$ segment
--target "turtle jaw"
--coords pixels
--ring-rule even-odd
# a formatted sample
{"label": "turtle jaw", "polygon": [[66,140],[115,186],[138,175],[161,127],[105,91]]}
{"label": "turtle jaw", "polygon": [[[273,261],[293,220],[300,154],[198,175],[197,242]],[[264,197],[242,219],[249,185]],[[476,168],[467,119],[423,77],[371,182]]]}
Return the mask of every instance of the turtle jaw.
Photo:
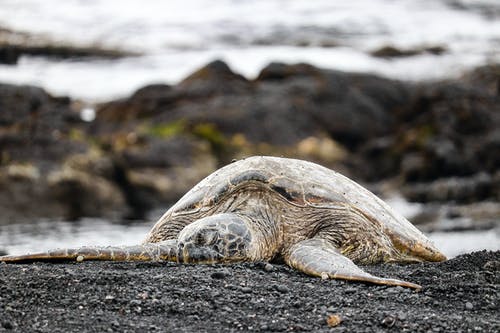
{"label": "turtle jaw", "polygon": [[222,255],[213,249],[206,247],[200,247],[193,244],[187,244],[184,246],[179,246],[177,253],[177,261],[181,263],[188,263],[211,264],[223,261],[222,260]]}
{"label": "turtle jaw", "polygon": [[422,262],[426,261],[431,262],[441,262],[447,260],[447,257],[443,254],[436,248],[432,242],[425,238],[419,239],[418,240],[412,239],[407,239],[400,235],[394,234],[390,234],[391,241],[398,254],[401,258],[397,261],[412,262]]}
{"label": "turtle jaw", "polygon": [[409,249],[409,253],[412,255],[423,259],[423,261],[438,262],[446,261],[447,257],[443,254],[433,245],[429,243],[428,244],[420,243],[416,243]]}

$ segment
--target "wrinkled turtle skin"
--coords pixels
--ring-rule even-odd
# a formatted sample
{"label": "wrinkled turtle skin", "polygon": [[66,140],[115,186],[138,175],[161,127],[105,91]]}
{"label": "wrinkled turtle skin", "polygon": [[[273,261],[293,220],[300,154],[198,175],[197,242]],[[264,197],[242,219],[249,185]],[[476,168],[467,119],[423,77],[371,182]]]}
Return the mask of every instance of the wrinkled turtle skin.
{"label": "wrinkled turtle skin", "polygon": [[257,156],[234,162],[212,173],[187,193],[158,220],[142,245],[122,247],[88,247],[50,251],[43,253],[0,257],[0,261],[17,262],[48,260],[165,260],[183,263],[220,263],[280,260],[301,271],[314,276],[360,281],[379,284],[404,286],[419,289],[418,285],[405,281],[376,277],[364,271],[355,264],[374,264],[384,262],[401,262],[442,261],[447,259],[420,231],[371,192],[343,175],[314,163],[293,159]]}

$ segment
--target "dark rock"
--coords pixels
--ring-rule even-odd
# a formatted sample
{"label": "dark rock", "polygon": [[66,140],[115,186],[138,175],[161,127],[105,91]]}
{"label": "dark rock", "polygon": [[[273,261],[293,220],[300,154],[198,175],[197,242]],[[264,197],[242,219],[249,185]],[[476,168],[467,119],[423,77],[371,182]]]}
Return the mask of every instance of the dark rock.
{"label": "dark rock", "polygon": [[455,10],[459,10],[464,11],[476,13],[483,16],[489,20],[497,20],[500,16],[500,9],[498,5],[494,2],[479,2],[473,1],[473,2],[454,0],[449,0],[444,3],[449,6]]}
{"label": "dark rock", "polygon": [[409,200],[421,202],[438,201],[453,201],[461,203],[480,201],[492,197],[495,189],[491,176],[485,173],[481,173],[470,177],[454,177],[442,179],[427,183],[420,183],[408,184],[402,187],[402,192]]}
{"label": "dark rock", "polygon": [[10,46],[6,45],[7,46],[0,46],[0,64],[12,65],[17,64],[18,60],[20,56],[19,52],[14,48]]}
{"label": "dark rock", "polygon": [[61,165],[70,156],[85,152],[88,148],[87,143],[80,139],[75,139],[77,133],[84,133],[84,123],[78,119],[77,112],[71,108],[70,99],[53,97],[40,88],[29,86],[20,86],[0,84],[0,206],[3,214],[0,223],[13,219],[29,218],[44,216],[64,216],[64,207],[66,200],[59,202],[54,196],[50,187],[49,175],[61,169]]}
{"label": "dark rock", "polygon": [[[369,140],[362,144],[356,157],[351,159],[355,166],[357,176],[372,181],[400,174],[406,183],[417,183],[432,182],[438,179],[453,177],[466,178],[483,173],[490,177],[499,169],[499,156],[496,152],[500,147],[500,137],[497,130],[500,126],[500,106],[498,94],[496,90],[500,75],[495,66],[474,70],[459,82],[444,82],[425,84],[408,88],[411,93],[407,97],[408,105],[394,109],[392,120],[394,124],[392,133],[387,134],[380,138]],[[479,201],[484,197],[479,193],[472,193],[466,187],[463,196],[472,200],[477,196]],[[440,195],[448,200],[453,200],[462,195],[454,193],[450,196],[447,192]],[[488,190],[488,197],[496,197],[495,190]]]}
{"label": "dark rock", "polygon": [[416,56],[416,55],[427,54],[440,55],[446,52],[447,50],[445,47],[437,45],[438,46],[426,46],[418,48],[410,49],[400,49],[393,46],[385,46],[378,49],[372,52],[371,51],[371,55],[375,57],[388,58],[394,58]]}
{"label": "dark rock", "polygon": [[485,90],[492,95],[500,95],[500,64],[490,64],[483,66],[479,67],[463,75],[462,79],[460,80],[464,82],[481,90]]}
{"label": "dark rock", "polygon": [[63,217],[74,219],[84,216],[99,216],[114,217],[130,210],[124,199],[122,186],[117,181],[114,163],[109,156],[100,156],[100,153],[90,149],[92,141],[86,134],[87,124],[79,119],[78,110],[73,109],[70,99],[53,97],[40,88],[28,86],[19,86],[0,84],[0,185],[0,206],[3,213],[0,222],[16,219],[39,217]]}
{"label": "dark rock", "polygon": [[261,70],[256,80],[257,82],[266,81],[281,81],[293,77],[306,77],[315,76],[322,77],[323,75],[321,70],[311,65],[303,63],[292,65],[284,64],[286,63],[273,62],[268,65]]}
{"label": "dark rock", "polygon": [[12,65],[17,63],[18,59],[22,56],[26,55],[31,56],[37,56],[61,59],[97,58],[114,59],[134,55],[136,54],[118,50],[104,49],[97,47],[85,47],[69,45],[53,44],[31,45],[15,45],[0,45],[0,59],[3,63]]}
{"label": "dark rock", "polygon": [[41,89],[33,86],[21,86],[0,84],[0,164],[10,161],[26,162],[31,161],[45,161],[49,163],[57,162],[72,152],[82,152],[86,146],[80,142],[69,139],[71,133],[80,129],[82,124],[75,122],[75,111],[71,109],[68,98],[58,98],[51,96]]}
{"label": "dark rock", "polygon": [[161,168],[165,169],[174,166],[188,166],[193,164],[193,160],[197,149],[196,143],[184,137],[178,136],[179,137],[165,138],[159,138],[153,137],[149,138],[139,147],[131,147],[122,153],[123,161],[127,166],[129,168]]}
{"label": "dark rock", "polygon": [[215,60],[198,70],[181,81],[180,86],[188,91],[190,95],[209,96],[216,93],[221,94],[230,94],[247,91],[249,81],[241,75],[234,73],[227,64],[219,60]]}
{"label": "dark rock", "polygon": [[[434,179],[445,176],[455,175],[459,176],[468,175],[480,171],[491,172],[495,170],[497,155],[492,151],[496,146],[496,129],[500,124],[500,113],[498,97],[473,87],[459,84],[442,84],[428,86],[418,97],[412,107],[401,114],[404,120],[403,126],[395,141],[398,145],[397,150],[404,154],[410,151],[424,161],[424,165],[416,173],[414,170],[406,175],[406,179],[412,181],[418,181]],[[487,160],[486,164],[481,163],[483,159]],[[481,156],[480,163],[477,155]]]}
{"label": "dark rock", "polygon": [[127,208],[123,195],[119,187],[107,180],[90,174],[69,169],[64,169],[60,171],[52,173],[49,182],[49,188],[51,197],[57,202],[61,202],[64,208],[63,217],[70,219],[77,219],[83,216],[113,216],[117,217],[124,215],[123,210]]}
{"label": "dark rock", "polygon": [[183,119],[186,131],[191,131],[201,124],[209,124],[227,138],[240,134],[250,141],[256,143],[263,142],[275,145],[291,145],[310,136],[316,136],[321,133],[329,133],[334,139],[351,147],[374,136],[389,132],[393,124],[391,112],[405,104],[409,95],[406,86],[402,83],[368,75],[351,74],[335,71],[322,70],[306,64],[289,65],[274,63],[264,68],[256,80],[251,82],[232,72],[226,64],[216,61],[195,72],[175,87],[149,87],[137,92],[131,98],[104,104],[98,110],[97,116],[99,120],[118,122],[123,126],[123,121],[129,121],[147,116],[156,124],[173,124]]}
{"label": "dark rock", "polygon": [[21,56],[37,56],[54,58],[58,59],[93,58],[115,59],[121,57],[138,55],[137,53],[114,49],[109,49],[93,45],[86,46],[67,44],[52,40],[42,35],[16,31],[0,27],[0,63],[11,65],[15,65]]}

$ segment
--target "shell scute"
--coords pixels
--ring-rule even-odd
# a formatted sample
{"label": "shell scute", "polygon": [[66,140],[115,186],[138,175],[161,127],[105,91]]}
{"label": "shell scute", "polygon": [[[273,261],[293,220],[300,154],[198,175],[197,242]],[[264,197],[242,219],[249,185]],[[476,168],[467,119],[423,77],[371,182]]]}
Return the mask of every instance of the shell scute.
{"label": "shell scute", "polygon": [[304,195],[305,201],[308,205],[316,207],[325,207],[340,203],[346,203],[347,201],[345,195],[333,189],[329,189],[324,187],[323,185],[313,184],[306,189]]}
{"label": "shell scute", "polygon": [[269,177],[261,171],[259,170],[253,169],[249,169],[251,170],[245,170],[241,172],[237,173],[230,178],[230,183],[235,186],[244,182],[249,181],[256,181],[264,183],[268,182]]}

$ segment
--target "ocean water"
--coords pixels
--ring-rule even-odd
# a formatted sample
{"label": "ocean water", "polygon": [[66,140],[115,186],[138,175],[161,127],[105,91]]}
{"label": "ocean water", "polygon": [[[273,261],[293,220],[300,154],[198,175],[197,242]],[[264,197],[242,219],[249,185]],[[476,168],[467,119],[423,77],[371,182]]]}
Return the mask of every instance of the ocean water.
{"label": "ocean water", "polygon": [[[97,45],[141,53],[141,56],[115,60],[58,61],[35,57],[23,57],[17,66],[0,66],[0,81],[39,85],[58,95],[66,95],[91,101],[101,101],[127,95],[145,84],[160,82],[175,83],[199,67],[214,59],[223,59],[236,71],[250,78],[255,77],[261,69],[273,60],[290,63],[305,62],[326,68],[374,73],[403,80],[432,80],[458,76],[465,70],[479,65],[500,61],[500,0],[364,0],[348,1],[316,0],[171,0],[167,1],[153,0],[0,0],[0,27],[38,34],[55,41],[81,45]],[[393,46],[404,49],[438,46],[444,47],[447,51],[441,55],[426,54],[390,60],[373,57],[369,53],[383,46]]]}

